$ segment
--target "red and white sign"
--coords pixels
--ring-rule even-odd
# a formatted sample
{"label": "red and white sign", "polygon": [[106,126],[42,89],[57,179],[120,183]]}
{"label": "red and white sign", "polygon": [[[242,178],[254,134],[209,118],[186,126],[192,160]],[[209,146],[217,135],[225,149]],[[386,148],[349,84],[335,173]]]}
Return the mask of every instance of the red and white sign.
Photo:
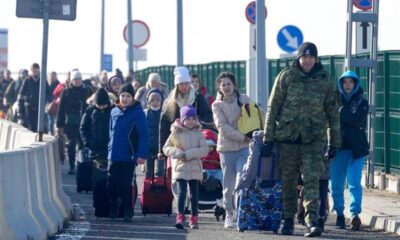
{"label": "red and white sign", "polygon": [[[256,1],[251,1],[247,6],[245,10],[245,14],[246,18],[251,24],[255,24],[256,22]],[[267,17],[267,9],[265,6],[265,20]]]}
{"label": "red and white sign", "polygon": [[[150,35],[150,30],[147,24],[144,22],[140,20],[133,20],[132,22],[133,36],[133,47],[138,48],[139,48],[143,46],[149,41]],[[125,41],[128,43],[128,25],[126,25],[123,31],[123,36]]]}

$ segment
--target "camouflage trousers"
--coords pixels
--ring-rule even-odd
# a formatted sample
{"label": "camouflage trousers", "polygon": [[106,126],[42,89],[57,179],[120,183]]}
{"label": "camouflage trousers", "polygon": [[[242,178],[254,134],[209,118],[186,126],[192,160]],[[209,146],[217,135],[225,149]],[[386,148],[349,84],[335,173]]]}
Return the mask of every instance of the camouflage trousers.
{"label": "camouflage trousers", "polygon": [[319,203],[319,179],[324,170],[323,157],[322,151],[323,149],[322,141],[315,141],[309,144],[293,144],[279,143],[279,152],[280,156],[279,161],[279,167],[281,172],[282,184],[282,195],[283,215],[284,219],[289,218],[294,218],[297,211],[298,197],[297,188],[299,172],[302,171],[304,184],[304,196],[305,220],[307,224],[317,220]]}

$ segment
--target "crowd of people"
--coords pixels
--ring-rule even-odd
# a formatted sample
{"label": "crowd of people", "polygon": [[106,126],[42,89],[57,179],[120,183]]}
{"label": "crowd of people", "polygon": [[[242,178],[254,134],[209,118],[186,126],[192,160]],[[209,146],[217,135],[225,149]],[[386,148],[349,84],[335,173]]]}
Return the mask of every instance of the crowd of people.
{"label": "crowd of people", "polygon": [[[125,221],[131,221],[133,213],[132,205],[131,182],[137,165],[143,164],[147,176],[164,176],[168,158],[172,169],[172,187],[177,204],[176,228],[184,229],[186,199],[189,195],[191,208],[189,222],[190,228],[198,228],[198,203],[199,185],[203,177],[204,157],[212,151],[215,161],[209,172],[221,180],[223,191],[222,204],[226,211],[224,228],[234,228],[237,205],[235,187],[249,154],[249,144],[252,138],[239,130],[238,121],[241,116],[241,106],[251,102],[250,97],[239,91],[235,75],[229,72],[221,72],[216,79],[217,94],[209,93],[197,74],[191,75],[186,67],[177,67],[174,71],[174,88],[170,91],[157,72],[149,74],[147,83],[142,86],[135,79],[124,79],[120,71],[110,78],[105,71],[96,79],[83,80],[78,68],[70,71],[67,81],[60,83],[55,72],[49,74],[46,92],[47,132],[66,139],[70,169],[68,174],[75,174],[75,164],[76,148],[89,148],[89,158],[98,166],[108,167],[107,187],[111,209],[111,217],[115,218],[122,202]],[[305,237],[320,236],[323,232],[326,213],[329,177],[334,210],[337,216],[336,225],[340,228],[346,228],[344,213],[344,198],[345,180],[348,179],[350,196],[351,230],[360,230],[361,222],[360,218],[362,198],[361,175],[364,161],[369,152],[365,129],[369,103],[364,99],[359,77],[352,71],[345,72],[337,81],[336,85],[319,61],[317,47],[308,41],[300,46],[295,62],[281,71],[277,76],[269,99],[265,122],[263,144],[261,154],[266,157],[270,156],[275,143],[279,147],[279,167],[282,183],[283,225],[280,232],[284,235],[293,235],[296,213],[300,222],[306,225]],[[26,70],[20,70],[17,81],[11,78],[9,69],[5,71],[0,81],[0,105],[1,117],[18,122],[33,131],[37,131],[40,68],[38,64],[33,64],[30,73]],[[207,129],[215,133],[217,137],[205,139],[200,129]],[[302,185],[302,208],[298,206],[298,192],[299,178]]]}

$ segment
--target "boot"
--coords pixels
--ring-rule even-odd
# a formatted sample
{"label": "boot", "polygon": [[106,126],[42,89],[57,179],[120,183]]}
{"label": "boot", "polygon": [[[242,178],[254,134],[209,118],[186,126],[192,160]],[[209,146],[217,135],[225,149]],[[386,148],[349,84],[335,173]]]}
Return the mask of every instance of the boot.
{"label": "boot", "polygon": [[324,218],[318,218],[318,223],[317,224],[319,228],[320,228],[323,233],[324,230],[324,225],[325,221]]}
{"label": "boot", "polygon": [[344,215],[338,215],[336,219],[336,226],[340,229],[346,229],[346,226],[345,219]]}
{"label": "boot", "polygon": [[178,213],[176,217],[176,222],[175,227],[178,229],[184,229],[183,223],[185,219],[185,218],[184,214],[182,214]]}
{"label": "boot", "polygon": [[297,219],[298,223],[299,223],[304,226],[305,226],[304,212],[299,212],[297,215]]}
{"label": "boot", "polygon": [[306,226],[306,231],[304,235],[306,237],[316,237],[321,236],[322,232],[321,228],[320,228],[316,222],[312,222],[314,223],[308,224]]}
{"label": "boot", "polygon": [[294,222],[293,218],[288,218],[284,220],[284,224],[281,231],[282,235],[293,235],[294,229]]}
{"label": "boot", "polygon": [[198,216],[191,215],[190,217],[189,224],[190,228],[194,229],[198,229],[199,228],[198,225]]}
{"label": "boot", "polygon": [[354,231],[359,231],[361,227],[361,220],[358,215],[354,215],[351,220],[351,230]]}
{"label": "boot", "polygon": [[125,209],[124,212],[124,216],[123,221],[126,222],[132,222],[133,213],[133,209],[131,208],[127,208],[129,209]]}

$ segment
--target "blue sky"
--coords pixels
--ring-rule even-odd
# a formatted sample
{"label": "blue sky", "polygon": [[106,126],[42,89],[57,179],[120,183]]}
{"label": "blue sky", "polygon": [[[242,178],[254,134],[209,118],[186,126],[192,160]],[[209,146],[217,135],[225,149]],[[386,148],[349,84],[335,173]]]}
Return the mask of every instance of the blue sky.
{"label": "blue sky", "polygon": [[[184,22],[184,62],[188,64],[220,61],[245,60],[249,58],[249,24],[245,17],[245,8],[250,1],[246,0],[183,0]],[[277,45],[277,35],[279,30],[286,25],[295,25],[302,31],[305,41],[315,42],[321,55],[345,54],[347,0],[266,0],[268,15],[266,22],[266,58],[279,58],[280,54],[286,53]],[[98,73],[100,66],[100,0],[79,0],[76,21],[50,21],[48,64],[48,71],[65,72],[77,66],[84,73]],[[143,48],[147,49],[147,61],[138,63],[139,70],[148,66],[171,65],[176,64],[176,0],[132,0],[132,18],[146,22],[150,29],[151,35],[149,41]],[[14,73],[20,68],[27,68],[34,62],[41,62],[42,23],[40,20],[19,18],[15,16],[16,1],[2,0],[0,4],[0,28],[7,28],[9,33],[8,49],[9,53],[9,67]],[[106,0],[105,53],[113,54],[113,68],[119,67],[125,74],[128,67],[126,57],[127,46],[123,38],[123,29],[127,22],[126,0]],[[400,49],[400,38],[396,30],[400,23],[399,13],[400,7],[400,0],[380,0],[379,50]]]}

